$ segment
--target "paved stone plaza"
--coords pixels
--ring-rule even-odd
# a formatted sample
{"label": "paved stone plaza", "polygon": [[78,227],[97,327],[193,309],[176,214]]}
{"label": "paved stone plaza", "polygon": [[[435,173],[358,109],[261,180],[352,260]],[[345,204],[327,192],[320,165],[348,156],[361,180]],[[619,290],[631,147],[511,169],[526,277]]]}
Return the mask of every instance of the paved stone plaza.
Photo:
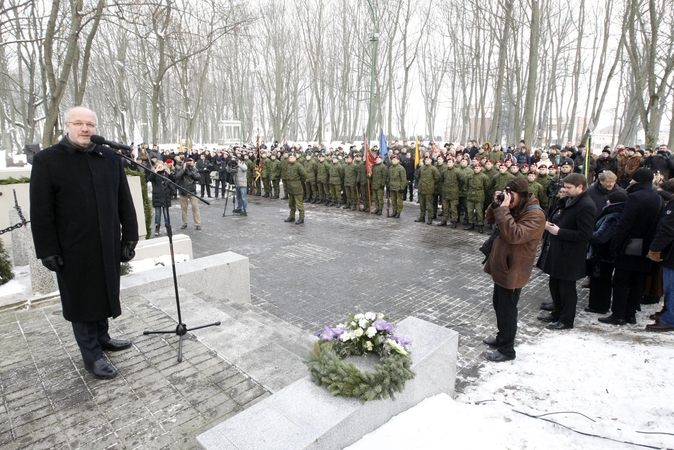
{"label": "paved stone plaza", "polygon": [[[491,305],[491,280],[482,270],[482,255],[477,249],[486,236],[473,232],[414,223],[419,211],[416,204],[406,202],[401,220],[316,205],[306,205],[305,225],[283,223],[288,214],[286,201],[251,197],[247,218],[232,213],[231,201],[223,218],[224,199],[200,206],[203,230],[197,232],[189,216],[189,227],[180,231],[180,210],[176,200],[170,214],[176,231],[191,236],[195,258],[230,251],[249,257],[252,301],[250,311],[296,326],[312,334],[326,325],[336,325],[352,312],[381,311],[394,320],[414,316],[460,332],[457,391],[476,377],[485,348],[482,338],[495,332],[495,321]],[[71,449],[196,448],[195,436],[269,395],[269,391],[190,334],[186,335],[184,362],[176,363],[177,337],[142,336],[142,330],[175,329],[175,317],[160,310],[141,297],[123,298],[123,315],[110,323],[112,336],[133,339],[133,349],[106,355],[121,374],[113,381],[99,381],[85,372],[69,323],[62,318],[60,305],[54,304],[28,310],[0,312],[0,396],[0,447],[10,449],[66,448]],[[548,301],[547,277],[535,270],[531,281],[521,294],[519,342],[527,341],[542,333],[550,333],[535,319],[540,301]],[[183,321],[191,326],[189,308],[182,308]],[[581,291],[580,311],[585,304],[586,291]]]}

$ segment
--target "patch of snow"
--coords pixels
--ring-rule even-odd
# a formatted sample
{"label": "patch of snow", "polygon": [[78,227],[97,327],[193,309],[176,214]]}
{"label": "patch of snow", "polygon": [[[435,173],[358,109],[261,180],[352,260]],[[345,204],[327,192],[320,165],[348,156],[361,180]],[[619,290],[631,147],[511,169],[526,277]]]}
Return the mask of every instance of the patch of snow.
{"label": "patch of snow", "polygon": [[[170,255],[163,255],[157,258],[150,258],[142,260],[132,260],[130,263],[132,269],[132,273],[136,273],[144,271],[153,269],[159,267],[171,267],[171,260]],[[185,254],[175,254],[175,264],[189,260],[189,255]]]}

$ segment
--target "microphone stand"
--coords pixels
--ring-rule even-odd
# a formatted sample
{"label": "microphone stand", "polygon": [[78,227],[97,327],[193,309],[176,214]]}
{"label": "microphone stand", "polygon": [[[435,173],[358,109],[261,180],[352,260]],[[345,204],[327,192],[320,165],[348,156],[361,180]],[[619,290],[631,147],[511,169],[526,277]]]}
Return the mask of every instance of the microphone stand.
{"label": "microphone stand", "polygon": [[[222,325],[220,321],[190,328],[182,321],[175,260],[173,242],[173,237],[169,211],[171,200],[167,187],[170,185],[178,190],[187,194],[192,195],[189,191],[175,183],[166,177],[155,172],[141,164],[138,164],[132,159],[118,151],[118,155],[131,163],[131,167],[140,167],[147,173],[159,177],[162,181],[162,187],[164,190],[165,202],[165,206],[163,206],[166,222],[167,235],[169,240],[169,245],[176,305],[178,320],[178,324],[174,330],[158,331],[143,331],[143,335],[158,334],[174,334],[179,337],[178,362],[182,362],[183,337],[187,332],[203,328]],[[209,202],[195,195],[194,197],[210,206]]]}

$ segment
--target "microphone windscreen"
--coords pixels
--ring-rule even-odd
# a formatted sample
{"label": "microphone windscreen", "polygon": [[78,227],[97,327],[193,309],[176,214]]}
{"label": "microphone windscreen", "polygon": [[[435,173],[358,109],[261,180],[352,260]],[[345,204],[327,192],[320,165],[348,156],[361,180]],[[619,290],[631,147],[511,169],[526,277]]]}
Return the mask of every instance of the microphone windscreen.
{"label": "microphone windscreen", "polygon": [[106,139],[99,135],[93,135],[90,137],[90,141],[94,143],[99,145],[103,145],[106,144]]}

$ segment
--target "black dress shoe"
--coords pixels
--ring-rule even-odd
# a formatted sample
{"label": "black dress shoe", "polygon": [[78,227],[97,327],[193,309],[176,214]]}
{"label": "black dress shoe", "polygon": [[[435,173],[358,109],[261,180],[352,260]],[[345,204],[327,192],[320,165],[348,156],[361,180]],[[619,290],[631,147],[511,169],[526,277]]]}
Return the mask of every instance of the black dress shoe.
{"label": "black dress shoe", "polygon": [[482,342],[487,345],[493,347],[498,347],[497,340],[497,338],[495,337],[485,337]]}
{"label": "black dress shoe", "polygon": [[516,358],[513,356],[508,356],[501,354],[498,350],[491,353],[484,354],[484,358],[488,361],[493,362],[502,362],[514,360]]}
{"label": "black dress shoe", "polygon": [[557,322],[558,320],[559,319],[552,314],[540,313],[537,317],[537,319],[542,321],[545,322]]}
{"label": "black dress shoe", "polygon": [[658,323],[654,324],[650,324],[646,326],[646,331],[655,332],[669,332],[674,331],[674,327],[666,325],[663,324],[658,322]]}
{"label": "black dress shoe", "polygon": [[299,219],[294,223],[297,225],[305,223],[304,222],[304,220],[305,219],[301,218]]}
{"label": "black dress shoe", "polygon": [[636,317],[635,315],[626,315],[625,319],[628,324],[636,325],[637,324]]}
{"label": "black dress shoe", "polygon": [[584,311],[587,312],[591,313],[602,314],[602,315],[607,314],[608,311],[606,310],[599,310],[592,308],[588,306],[584,308]]}
{"label": "black dress shoe", "polygon": [[619,318],[612,314],[611,316],[598,318],[598,321],[602,323],[616,325],[624,325],[627,323],[625,319]]}
{"label": "black dress shoe", "polygon": [[124,350],[132,346],[132,342],[129,340],[110,339],[110,341],[102,344],[103,350],[110,351],[119,351]]}
{"label": "black dress shoe", "polygon": [[294,222],[295,220],[295,218],[293,217],[289,217],[284,220],[284,222],[290,223],[288,222]]}
{"label": "black dress shoe", "polygon": [[85,363],[85,370],[91,374],[98,379],[111,379],[116,377],[118,373],[116,369],[102,358],[92,363]]}
{"label": "black dress shoe", "polygon": [[548,324],[546,327],[547,329],[558,330],[562,330],[574,328],[571,326],[563,323],[559,321]]}
{"label": "black dress shoe", "polygon": [[554,303],[552,302],[543,302],[545,303],[541,303],[540,308],[541,310],[548,311],[553,311],[554,309]]}

